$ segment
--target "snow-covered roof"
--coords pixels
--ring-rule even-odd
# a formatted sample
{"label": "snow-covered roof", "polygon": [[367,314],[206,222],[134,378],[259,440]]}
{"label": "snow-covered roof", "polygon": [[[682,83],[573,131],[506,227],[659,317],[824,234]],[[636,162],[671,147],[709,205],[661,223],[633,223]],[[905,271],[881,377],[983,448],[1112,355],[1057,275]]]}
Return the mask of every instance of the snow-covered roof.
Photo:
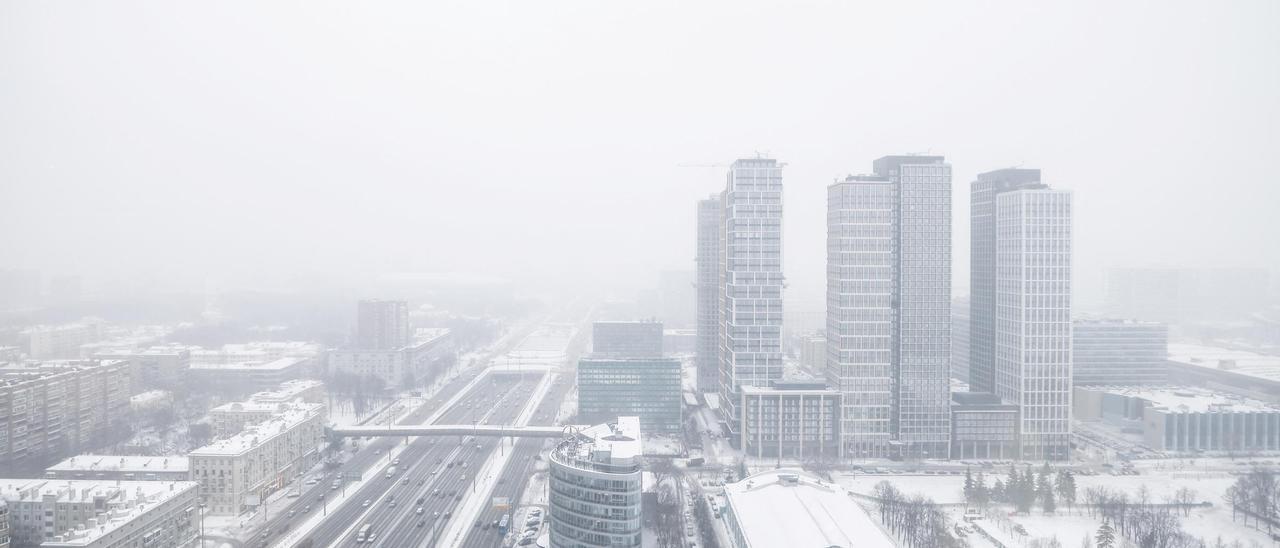
{"label": "snow-covered roof", "polygon": [[1247,351],[1194,344],[1186,344],[1170,343],[1168,346],[1169,360],[1182,364],[1218,370],[1280,382],[1280,356],[1265,355]]}
{"label": "snow-covered roof", "polygon": [[304,363],[310,358],[300,357],[286,357],[265,363],[255,362],[211,363],[206,362],[197,364],[193,363],[190,369],[197,370],[282,370],[291,368]]}
{"label": "snow-covered roof", "polygon": [[[106,507],[94,516],[86,516],[86,522],[75,524],[84,528],[71,529],[66,537],[50,539],[45,543],[60,546],[86,546],[134,520],[152,508],[172,498],[194,492],[198,487],[199,483],[187,481],[144,481],[33,479],[0,479],[0,496],[7,501],[40,500],[47,495],[59,502],[92,502],[99,497],[105,500]],[[62,535],[64,531],[55,531],[54,535]]]}
{"label": "snow-covered roof", "polygon": [[846,490],[838,485],[822,482],[818,477],[796,469],[779,469],[750,476],[738,482],[724,485],[725,499],[745,542],[744,548],[804,547],[875,548],[894,548],[894,544],[866,511],[852,500]]}
{"label": "snow-covered roof", "polygon": [[299,402],[268,420],[248,427],[239,433],[226,439],[219,440],[190,452],[188,456],[197,457],[240,455],[276,436],[283,434],[321,412],[324,405]]}
{"label": "snow-covered roof", "polygon": [[1199,413],[1216,411],[1221,412],[1280,412],[1279,408],[1258,400],[1232,394],[1202,388],[1185,386],[1163,386],[1145,387],[1123,386],[1091,386],[1077,388],[1081,390],[1103,392],[1147,400],[1153,407],[1166,409],[1171,412],[1188,412]]}
{"label": "snow-covered roof", "polygon": [[133,456],[111,455],[78,455],[67,459],[47,468],[46,471],[110,471],[146,473],[151,472],[185,472],[189,470],[189,459],[184,456]]}

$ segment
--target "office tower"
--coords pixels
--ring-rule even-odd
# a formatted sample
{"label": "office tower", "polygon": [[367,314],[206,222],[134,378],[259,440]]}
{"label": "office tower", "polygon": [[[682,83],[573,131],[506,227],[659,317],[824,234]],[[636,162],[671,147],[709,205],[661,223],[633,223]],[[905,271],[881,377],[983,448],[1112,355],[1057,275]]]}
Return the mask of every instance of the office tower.
{"label": "office tower", "polygon": [[640,424],[638,417],[618,417],[616,421],[573,432],[550,452],[550,472],[548,489],[550,548],[639,548],[642,544],[642,513],[641,490],[643,463]]}
{"label": "office tower", "polygon": [[721,243],[721,293],[720,398],[725,421],[732,439],[737,441],[739,426],[740,386],[768,386],[769,381],[780,379],[783,372],[781,333],[783,317],[781,250],[782,216],[782,167],[775,159],[738,159],[731,165],[722,197],[723,239]]}
{"label": "office tower", "polygon": [[1157,385],[1168,382],[1166,362],[1168,358],[1168,329],[1165,324],[1132,320],[1076,320],[1073,327],[1072,364],[1073,385]]}
{"label": "office tower", "polygon": [[409,325],[407,303],[403,301],[363,300],[358,303],[356,348],[363,350],[397,350],[409,344],[411,331]]}
{"label": "office tower", "polygon": [[715,392],[719,390],[719,381],[720,275],[719,247],[720,243],[722,206],[718,194],[698,202],[697,213],[696,292],[697,342],[695,361],[697,376],[697,389],[701,392]]}
{"label": "office tower", "polygon": [[598,354],[607,354],[636,357],[641,356],[661,356],[663,352],[663,323],[655,321],[598,321],[593,324],[592,343],[592,352]]}
{"label": "office tower", "polygon": [[682,408],[681,363],[679,359],[656,356],[645,357],[602,354],[592,354],[580,360],[577,368],[578,420],[586,424],[604,423],[619,416],[639,416],[642,431],[648,433],[679,434],[682,430]]}
{"label": "office tower", "polygon": [[995,213],[996,198],[999,194],[1020,189],[1046,188],[1041,182],[1040,169],[1009,168],[979,174],[971,186],[970,282],[969,373],[967,380],[971,391],[993,393],[994,389],[994,345],[996,249],[997,231]]}
{"label": "office tower", "polygon": [[827,340],[827,376],[829,384],[843,394],[842,431],[847,457],[948,457],[950,440],[949,354],[950,350],[950,167],[941,156],[889,156],[874,161],[874,176],[852,176],[828,187]]}
{"label": "office tower", "polygon": [[1061,460],[1069,458],[1070,444],[1072,335],[1071,330],[1071,193],[1045,188],[1026,188],[998,193],[993,211],[996,230],[994,302],[994,393],[1005,402],[1019,406],[1018,439],[1022,458],[1030,460]]}
{"label": "office tower", "polygon": [[969,364],[970,352],[969,340],[970,334],[970,301],[968,297],[962,297],[954,300],[952,304],[951,323],[951,370],[950,377],[967,383],[971,377]]}

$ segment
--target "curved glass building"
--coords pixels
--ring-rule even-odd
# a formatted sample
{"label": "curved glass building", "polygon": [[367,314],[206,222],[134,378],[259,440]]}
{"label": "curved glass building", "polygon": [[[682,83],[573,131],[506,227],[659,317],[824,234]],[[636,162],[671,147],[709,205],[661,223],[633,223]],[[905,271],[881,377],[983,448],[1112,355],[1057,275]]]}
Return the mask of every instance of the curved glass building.
{"label": "curved glass building", "polygon": [[641,493],[642,447],[639,417],[620,417],[617,422],[599,425],[572,434],[551,451],[549,488],[550,544],[552,548],[641,547]]}

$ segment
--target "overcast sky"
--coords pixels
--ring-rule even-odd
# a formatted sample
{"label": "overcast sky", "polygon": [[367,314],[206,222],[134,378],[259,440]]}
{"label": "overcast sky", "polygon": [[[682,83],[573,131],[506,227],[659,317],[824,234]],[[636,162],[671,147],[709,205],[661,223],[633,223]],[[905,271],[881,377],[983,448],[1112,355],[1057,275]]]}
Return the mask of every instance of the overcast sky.
{"label": "overcast sky", "polygon": [[872,159],[890,153],[927,152],[945,155],[954,168],[956,286],[967,287],[967,188],[976,173],[1008,166],[1039,167],[1050,184],[1076,192],[1076,275],[1084,292],[1098,289],[1106,267],[1156,265],[1280,267],[1280,198],[1275,163],[1280,156],[1280,2],[1263,0],[1219,2],[791,3],[619,2],[3,2],[0,16],[0,266],[152,279],[280,280],[400,272],[454,272],[649,283],[660,269],[692,269],[695,200],[721,189],[725,168],[679,166],[724,164],[759,151],[785,162],[785,269],[795,295],[819,296],[823,290],[825,187],[837,176],[869,171]]}

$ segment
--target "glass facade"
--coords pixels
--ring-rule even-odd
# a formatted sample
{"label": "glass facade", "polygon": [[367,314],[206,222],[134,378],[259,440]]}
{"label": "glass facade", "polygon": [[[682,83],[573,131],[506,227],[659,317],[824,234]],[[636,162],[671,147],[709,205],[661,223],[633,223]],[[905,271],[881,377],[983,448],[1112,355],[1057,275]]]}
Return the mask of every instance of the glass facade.
{"label": "glass facade", "polygon": [[740,415],[740,386],[767,386],[770,381],[781,378],[783,370],[781,339],[783,316],[781,247],[782,235],[782,170],[776,159],[739,159],[731,166],[722,198],[723,235],[720,248],[721,267],[720,396],[726,423],[734,440],[738,438]]}
{"label": "glass facade", "polygon": [[1079,320],[1074,323],[1073,336],[1073,385],[1155,385],[1167,382],[1168,330],[1166,324],[1126,320]]}
{"label": "glass facade", "polygon": [[950,451],[950,214],[951,168],[941,156],[887,156],[874,161],[874,176],[851,177],[828,188],[828,287],[827,292],[828,380],[844,395],[842,418],[846,457],[946,457]]}
{"label": "glass facade", "polygon": [[718,196],[698,201],[697,218],[697,242],[696,269],[697,299],[696,303],[697,335],[695,362],[697,376],[697,389],[702,392],[718,392],[719,386],[720,271],[719,249],[721,225],[722,205]]}
{"label": "glass facade", "polygon": [[639,416],[641,431],[655,433],[678,433],[682,431],[681,362],[674,358],[638,358],[597,356],[593,355],[580,360],[577,370],[579,421],[591,424],[603,423],[619,416]]}
{"label": "glass facade", "polygon": [[1030,460],[1063,460],[1068,458],[1070,446],[1072,338],[1071,305],[1071,193],[1047,189],[1018,190],[999,194],[996,201],[996,233],[994,351],[995,395],[1019,408],[1018,432],[1022,458]]}

